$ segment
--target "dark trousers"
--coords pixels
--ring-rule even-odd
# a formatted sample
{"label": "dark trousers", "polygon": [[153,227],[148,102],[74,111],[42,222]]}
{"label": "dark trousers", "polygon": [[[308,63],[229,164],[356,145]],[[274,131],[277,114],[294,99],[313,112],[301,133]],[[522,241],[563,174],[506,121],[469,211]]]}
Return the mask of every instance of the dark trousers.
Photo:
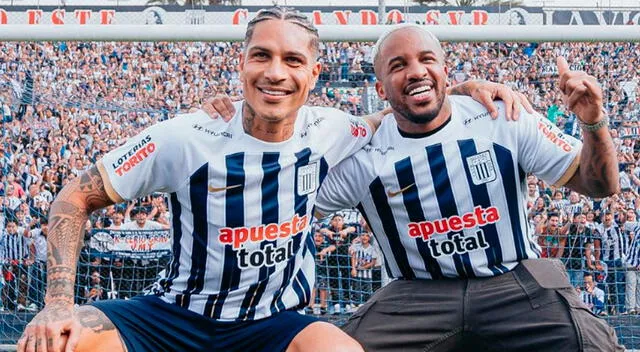
{"label": "dark trousers", "polygon": [[348,320],[343,330],[359,341],[367,351],[530,351],[625,351],[618,343],[614,330],[603,320],[592,314],[579,298],[575,289],[570,286],[561,262],[548,260],[529,260],[531,268],[521,264],[511,272],[492,278],[431,280],[396,280],[380,290]]}

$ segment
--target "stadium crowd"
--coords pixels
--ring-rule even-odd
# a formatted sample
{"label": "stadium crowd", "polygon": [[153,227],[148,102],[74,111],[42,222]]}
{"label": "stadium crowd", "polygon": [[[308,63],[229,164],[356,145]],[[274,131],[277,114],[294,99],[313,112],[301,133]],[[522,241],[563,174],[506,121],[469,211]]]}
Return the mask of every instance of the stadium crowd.
{"label": "stadium crowd", "polygon": [[[47,216],[51,202],[62,187],[110,150],[148,126],[201,105],[206,98],[221,92],[239,100],[242,93],[238,70],[241,43],[215,43],[11,43],[0,43],[0,113],[2,120],[0,143],[0,291],[0,310],[36,311],[42,308],[46,266]],[[639,136],[640,94],[638,65],[640,47],[632,43],[532,43],[448,43],[444,47],[450,66],[450,79],[453,84],[471,79],[484,79],[504,83],[527,95],[534,107],[568,134],[580,136],[575,116],[568,113],[555,86],[557,75],[555,57],[565,56],[574,69],[586,70],[603,85],[621,172],[622,193],[605,199],[590,199],[547,184],[531,176],[527,177],[529,226],[543,257],[560,258],[566,264],[572,283],[597,315],[640,313],[640,195],[640,149]],[[318,278],[311,310],[315,314],[348,312],[364,302],[384,281],[383,259],[365,225],[348,209],[345,216],[336,216],[316,226],[314,237],[317,248]],[[331,106],[359,115],[379,106],[375,99],[364,99],[375,82],[371,53],[373,43],[321,43],[321,78],[308,103],[314,105]],[[89,230],[78,276],[78,302],[129,296],[150,286],[167,259],[134,259],[92,254]],[[170,219],[165,195],[156,194],[132,203],[112,206],[92,216],[86,229],[167,229]]]}

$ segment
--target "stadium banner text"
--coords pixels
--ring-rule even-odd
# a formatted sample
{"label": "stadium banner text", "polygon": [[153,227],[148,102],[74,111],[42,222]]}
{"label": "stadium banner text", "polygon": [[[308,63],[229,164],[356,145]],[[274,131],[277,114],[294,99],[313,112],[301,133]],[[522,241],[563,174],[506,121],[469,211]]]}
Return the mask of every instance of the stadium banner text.
{"label": "stadium banner text", "polygon": [[171,236],[169,230],[117,230],[93,229],[89,245],[92,255],[107,257],[117,257],[137,259],[155,259],[171,254]]}
{"label": "stadium banner text", "polygon": [[[205,6],[195,9],[176,6],[107,6],[103,7],[89,6],[82,7],[68,6],[64,7],[44,6],[37,7],[23,6],[0,6],[0,24],[52,24],[56,25],[73,24],[97,24],[104,25],[127,24],[178,24],[245,25],[261,7],[252,6],[239,8],[233,8],[221,6]],[[640,20],[640,10],[624,8],[617,9],[583,8],[579,10],[541,7],[513,7],[509,8],[492,6],[484,7],[426,7],[415,6],[407,8],[388,7],[385,23],[394,23],[407,22],[431,25],[613,25],[638,24]],[[318,25],[378,25],[377,7],[315,7],[303,6],[297,8]]]}

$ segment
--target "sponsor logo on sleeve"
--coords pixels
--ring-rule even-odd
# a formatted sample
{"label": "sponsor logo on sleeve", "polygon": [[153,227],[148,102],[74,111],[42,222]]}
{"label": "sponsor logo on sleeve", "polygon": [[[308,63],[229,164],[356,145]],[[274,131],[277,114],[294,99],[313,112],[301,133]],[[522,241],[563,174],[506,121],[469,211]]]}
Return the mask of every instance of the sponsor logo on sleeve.
{"label": "sponsor logo on sleeve", "polygon": [[133,168],[140,163],[155,151],[156,147],[155,143],[151,141],[152,139],[150,135],[147,135],[130,149],[125,154],[118,158],[117,162],[112,163],[112,166],[118,176],[122,176],[128,172]]}
{"label": "sponsor logo on sleeve", "polygon": [[350,127],[351,135],[354,137],[366,137],[367,135],[367,129],[364,124],[367,123],[362,120],[357,120],[352,118],[351,120],[350,118]]}
{"label": "sponsor logo on sleeve", "polygon": [[543,133],[543,135],[555,145],[565,152],[570,152],[573,150],[573,146],[569,139],[562,133],[554,129],[552,125],[542,120],[538,120],[538,130]]}
{"label": "sponsor logo on sleeve", "polygon": [[207,128],[199,124],[193,124],[192,127],[193,129],[207,134],[211,136],[218,137],[223,137],[231,139],[233,137],[232,133],[230,133],[226,131],[214,131]]}

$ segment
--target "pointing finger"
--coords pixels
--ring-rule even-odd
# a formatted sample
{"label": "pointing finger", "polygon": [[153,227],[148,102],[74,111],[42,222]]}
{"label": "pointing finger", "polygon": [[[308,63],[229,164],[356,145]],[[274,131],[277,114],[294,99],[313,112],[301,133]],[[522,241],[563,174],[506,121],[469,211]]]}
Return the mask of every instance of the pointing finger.
{"label": "pointing finger", "polygon": [[570,72],[569,71],[569,66],[565,58],[561,56],[558,56],[557,58],[557,62],[558,72],[561,77],[564,73]]}

